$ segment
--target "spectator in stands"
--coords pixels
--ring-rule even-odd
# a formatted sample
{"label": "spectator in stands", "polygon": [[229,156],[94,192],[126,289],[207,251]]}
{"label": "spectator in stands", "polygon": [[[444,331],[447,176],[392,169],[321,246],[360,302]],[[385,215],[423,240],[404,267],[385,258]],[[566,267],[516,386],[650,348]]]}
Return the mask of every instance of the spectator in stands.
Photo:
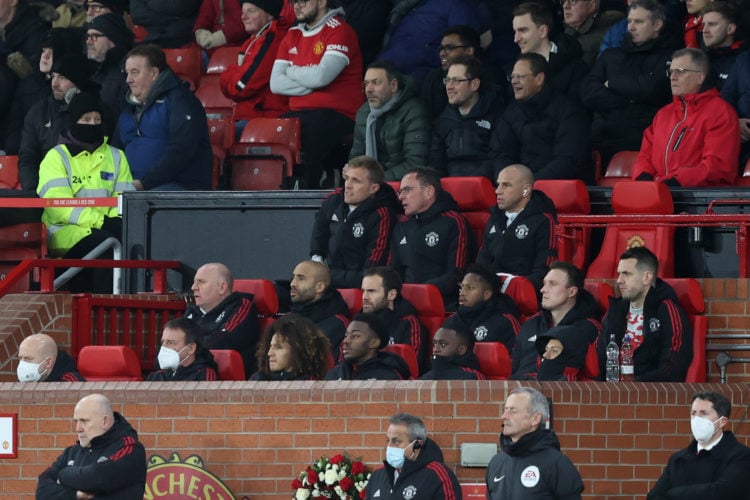
{"label": "spectator in stands", "polygon": [[[599,57],[606,49],[619,47],[626,38],[628,34],[628,19],[624,18],[613,24],[605,34],[599,49]],[[628,8],[637,0],[626,0]]]}
{"label": "spectator in stands", "polygon": [[651,122],[656,112],[670,100],[669,80],[664,74],[678,41],[665,29],[666,18],[663,8],[657,0],[638,0],[631,4],[628,13],[628,31],[621,45],[605,51],[597,60],[592,70],[582,83],[581,98],[584,105],[594,113],[592,128],[592,144],[601,152],[604,165],[617,152],[627,150],[639,150],[644,131]]}
{"label": "spectator in stands", "polygon": [[508,165],[522,163],[532,170],[535,179],[580,179],[593,182],[593,175],[591,171],[590,124],[587,113],[578,102],[546,85],[547,61],[540,54],[528,53],[520,55],[514,66],[511,81],[515,101],[511,102],[505,110],[496,130],[500,153],[495,162],[495,171],[499,172]]}
{"label": "spectator in stands", "polygon": [[195,321],[203,332],[201,343],[209,349],[234,349],[242,355],[245,368],[246,378],[256,372],[255,355],[260,335],[257,312],[252,294],[233,291],[233,277],[231,271],[222,263],[208,263],[201,266],[196,272],[191,289],[194,297],[194,304],[189,304],[185,312],[185,318]]}
{"label": "spectator in stands", "polygon": [[541,381],[566,381],[570,382],[579,380],[579,374],[585,366],[588,350],[592,343],[589,339],[582,335],[572,326],[557,326],[537,335],[535,343],[537,352],[539,356],[535,379]]}
{"label": "spectator in stands", "polygon": [[605,34],[612,25],[624,17],[621,11],[611,10],[600,12],[600,0],[564,0],[562,4],[565,33],[575,38],[579,43],[582,49],[582,59],[589,67],[593,65]]}
{"label": "spectator in stands", "polygon": [[435,120],[430,148],[428,164],[445,176],[483,176],[493,179],[496,174],[493,168],[493,161],[498,152],[493,136],[503,105],[503,98],[492,85],[483,85],[483,68],[480,60],[470,56],[463,56],[456,59],[449,67],[444,82],[449,105],[443,111]]}
{"label": "spectator in stands", "polygon": [[98,67],[92,78],[96,82],[101,85],[100,95],[103,101],[114,114],[117,118],[125,107],[125,96],[127,89],[127,85],[123,76],[125,56],[132,48],[134,37],[132,32],[126,25],[121,14],[115,13],[109,13],[98,16],[87,25],[86,41],[87,57],[97,63]]}
{"label": "spectator in stands", "polygon": [[425,168],[417,168],[409,171],[402,179],[399,193],[399,197],[407,219],[399,222],[394,228],[392,240],[390,265],[401,275],[405,283],[428,283],[436,285],[442,294],[447,310],[454,310],[458,293],[458,280],[467,264],[473,260],[475,249],[475,242],[467,221],[457,210],[457,204],[451,195],[443,190],[436,171]]}
{"label": "spectator in stands", "polygon": [[352,27],[357,34],[362,55],[363,67],[367,67],[371,63],[375,61],[378,53],[382,48],[387,23],[392,4],[391,0],[374,1],[370,0],[338,0],[338,5],[344,9],[346,20]]}
{"label": "spectator in stands", "polygon": [[429,362],[429,343],[430,333],[424,325],[419,321],[417,309],[401,294],[402,286],[401,278],[395,270],[382,266],[368,268],[364,273],[361,286],[362,294],[362,312],[376,314],[385,322],[389,335],[388,344],[406,344],[412,347],[417,358],[421,373],[425,372]]}
{"label": "spectator in stands", "polygon": [[[558,439],[555,433],[545,427],[550,415],[548,402],[544,395],[535,389],[526,387],[519,387],[512,390],[505,401],[501,418],[503,425],[500,440],[501,452],[494,456],[487,467],[486,476],[487,498],[493,500],[509,498],[517,499],[532,498],[564,498],[575,499],[580,498],[584,488],[580,475],[568,457],[561,453]],[[540,479],[538,470],[543,470],[544,474]],[[531,473],[524,475],[525,470]]]}
{"label": "spectator in stands", "polygon": [[[558,261],[552,264],[549,271],[544,278],[540,311],[525,322],[522,326],[511,355],[512,379],[534,379],[538,377],[539,355],[535,341],[543,334],[556,327],[571,327],[570,329],[556,330],[558,338],[564,335],[571,335],[576,337],[570,341],[575,342],[576,354],[585,356],[587,351],[583,346],[587,346],[597,341],[601,328],[600,320],[601,312],[595,299],[584,287],[584,275],[578,268],[568,262]],[[582,365],[578,358],[570,360],[565,359],[562,368],[573,378]],[[566,363],[579,361],[574,365]]]}
{"label": "spectator in stands", "polygon": [[[514,40],[520,50],[521,54],[536,53],[544,57],[548,63],[548,68],[545,74],[545,84],[575,100],[579,100],[579,91],[581,82],[588,72],[588,65],[583,61],[580,44],[572,37],[562,32],[555,32],[555,18],[549,7],[543,3],[533,1],[522,3],[513,10],[513,21]],[[506,72],[506,76],[510,79],[512,64]]]}
{"label": "spectator in stands", "polygon": [[164,51],[155,44],[138,45],[126,55],[126,82],[129,88],[126,107],[120,116],[118,125],[119,139],[130,161],[137,189],[158,191],[211,190],[212,156],[205,111],[200,102],[189,89],[188,85],[180,80],[167,65]]}
{"label": "spectator in stands", "polygon": [[670,498],[709,498],[713,496],[720,498],[744,498],[750,490],[750,477],[747,473],[750,466],[750,449],[739,442],[732,431],[724,429],[728,426],[731,413],[731,401],[719,392],[699,392],[693,395],[690,414],[693,439],[688,446],[672,455],[662,474],[647,496],[647,500],[666,500]]}
{"label": "spectator in stands", "polygon": [[78,371],[74,360],[66,351],[59,349],[54,339],[48,335],[41,333],[26,336],[19,346],[18,357],[17,375],[19,382],[56,382],[61,381],[72,382],[85,380]]}
{"label": "spectator in stands", "polygon": [[439,66],[438,54],[434,51],[439,44],[443,34],[450,26],[463,25],[479,30],[478,12],[474,2],[470,0],[396,0],[390,14],[382,49],[377,59],[392,61],[399,70],[412,76],[420,85],[426,75],[430,70]]}
{"label": "spectator in stands", "polygon": [[430,370],[419,378],[423,380],[484,380],[485,376],[480,369],[478,360],[473,350],[475,342],[474,335],[462,324],[451,322],[449,318],[436,332],[432,341],[432,361]]}
{"label": "spectator in stands", "polygon": [[447,75],[448,68],[459,56],[478,56],[481,51],[480,35],[473,27],[463,25],[451,26],[443,34],[440,44],[437,48],[441,67],[431,69],[426,75],[422,84],[420,97],[426,105],[430,115],[434,118],[440,115],[448,104],[444,80]]}
{"label": "spectator in stands", "polygon": [[53,28],[67,29],[68,28],[82,28],[87,22],[87,0],[67,0],[59,4],[55,9],[57,17],[52,23]]}
{"label": "spectator in stands", "polygon": [[498,175],[496,193],[498,206],[490,208],[490,218],[484,231],[483,244],[477,258],[477,262],[489,267],[492,271],[525,276],[536,286],[540,286],[549,265],[557,256],[556,243],[553,233],[556,222],[556,212],[553,202],[542,192],[533,189],[534,175],[528,167],[519,164],[506,167]]}
{"label": "spectator in stands", "polygon": [[658,110],[652,123],[645,131],[639,155],[633,167],[632,178],[639,180],[654,180],[663,182],[672,187],[701,187],[732,184],[737,176],[740,139],[737,114],[714,87],[707,88],[704,84],[709,74],[709,63],[707,55],[699,49],[681,49],[674,53],[669,71],[673,102]]}
{"label": "spectator in stands", "polygon": [[356,315],[348,325],[345,336],[341,344],[343,357],[343,361],[331,369],[325,376],[325,380],[404,380],[409,379],[409,369],[405,361],[399,355],[379,350],[388,343],[388,332],[385,322],[375,314],[369,313],[361,313]]}
{"label": "spectator in stands", "polygon": [[616,341],[620,346],[626,334],[633,349],[634,376],[636,381],[671,382],[684,382],[693,354],[693,332],[685,312],[679,304],[673,288],[658,277],[658,259],[647,247],[632,247],[621,255],[617,269],[617,284],[621,299],[611,298],[608,310],[603,322],[602,334],[598,344],[601,377],[605,374],[606,350],[610,334],[615,334]]}
{"label": "spectator in stands", "polygon": [[133,23],[146,29],[148,34],[143,41],[148,44],[155,44],[163,48],[179,48],[194,40],[193,29],[202,0],[185,0],[177,2],[173,0],[130,0],[130,10]]}
{"label": "spectator in stands", "polygon": [[235,138],[239,139],[244,128],[248,121],[258,117],[266,117],[275,118],[288,111],[288,96],[272,93],[269,84],[271,71],[279,44],[294,20],[293,10],[290,3],[282,5],[282,0],[257,1],[259,2],[243,1],[241,5],[242,21],[245,31],[249,37],[243,44],[239,51],[238,63],[229,66],[220,76],[221,92],[228,98],[235,101],[234,118],[237,122],[235,129]]}
{"label": "spectator in stands", "polygon": [[312,260],[306,260],[298,264],[293,271],[290,287],[291,311],[312,320],[328,337],[334,357],[338,357],[339,349],[349,322],[349,308],[339,292],[332,286],[330,273],[326,265]]}
{"label": "spectator in stands", "polygon": [[[218,47],[228,45],[239,45],[243,43],[247,36],[242,18],[242,6],[244,2],[217,0],[202,0],[193,28],[195,40],[198,45],[210,54]],[[269,0],[275,6],[281,3],[277,0]],[[263,4],[263,0],[258,0],[258,4]]]}
{"label": "spectator in stands", "polygon": [[218,380],[218,367],[211,352],[202,345],[203,330],[195,321],[185,318],[177,318],[169,321],[165,324],[162,334],[161,345],[158,355],[158,370],[148,375],[146,381],[209,381]]}
{"label": "spectator in stands", "polygon": [[306,1],[295,1],[294,8],[299,23],[288,31],[281,43],[271,72],[270,87],[272,92],[289,96],[290,111],[284,117],[299,117],[301,121],[301,144],[304,157],[304,179],[309,188],[328,187],[335,185],[338,165],[331,166],[331,162],[337,161],[335,152],[353,131],[355,115],[363,100],[361,84],[362,72],[362,60],[356,33],[343,17],[344,9],[332,7],[331,0],[310,0]]}
{"label": "spectator in stands", "polygon": [[363,271],[369,267],[385,264],[388,259],[390,239],[400,208],[397,197],[390,185],[385,183],[383,168],[379,162],[368,156],[360,156],[352,159],[343,169],[344,189],[336,191],[327,197],[315,217],[310,246],[311,260],[327,263],[330,273],[332,286],[338,288],[355,288],[360,285]]}
{"label": "spectator in stands", "polygon": [[738,56],[726,82],[722,89],[722,96],[728,103],[732,105],[739,117],[738,122],[741,143],[740,166],[742,169],[750,157],[750,51],[745,51]]}
{"label": "spectator in stands", "polygon": [[739,8],[729,1],[716,0],[710,3],[702,10],[703,24],[703,39],[708,55],[713,78],[718,89],[721,90],[731,71],[737,57],[745,48],[743,42],[738,36],[738,28],[741,18],[741,14]]}
{"label": "spectator in stands", "polygon": [[312,321],[297,314],[288,314],[278,319],[267,328],[256,352],[258,370],[249,380],[262,381],[313,380],[322,380],[327,372],[329,364],[332,360],[330,342],[323,332]]}
{"label": "spectator in stands", "polygon": [[129,11],[129,0],[86,0],[86,22],[89,23],[99,16],[111,13],[116,13],[124,17],[124,14]]}
{"label": "spectator in stands", "polygon": [[416,95],[415,83],[411,78],[403,75],[388,61],[372,63],[367,70],[364,79],[364,87],[367,100],[358,111],[355,119],[354,140],[349,156],[351,159],[365,154],[379,161],[385,171],[385,178],[389,181],[400,180],[408,169],[425,164],[429,148],[430,126],[429,115],[422,102]]}
{"label": "spectator in stands", "polygon": [[508,352],[512,351],[516,336],[520,329],[519,312],[512,299],[500,291],[501,283],[497,275],[488,268],[479,264],[468,265],[466,272],[459,286],[459,306],[455,315],[451,316],[446,322],[451,328],[455,325],[456,329],[465,329],[472,333],[477,342],[501,342],[506,345]]}
{"label": "spectator in stands", "polygon": [[147,472],[147,464],[144,446],[138,440],[137,432],[120,413],[113,411],[111,402],[102,394],[90,394],[77,401],[73,416],[78,441],[65,449],[52,465],[40,474],[36,490],[36,498],[43,498],[140,498],[144,495]]}
{"label": "spectator in stands", "polygon": [[[97,96],[83,92],[75,95],[70,102],[68,110],[72,124],[63,131],[60,137],[60,144],[51,149],[40,163],[37,193],[42,198],[115,198],[125,191],[135,190],[128,162],[123,151],[109,145],[102,129],[102,106]],[[58,205],[45,207],[42,218],[48,232],[48,247],[51,255],[73,259],[81,259],[111,238],[120,240],[122,232],[122,219],[118,214],[118,207],[79,207]],[[112,275],[110,269],[87,269],[80,272],[69,284],[70,291],[111,293]],[[109,246],[105,251],[101,251],[95,258],[112,258],[112,252]]]}
{"label": "spectator in stands", "polygon": [[461,498],[461,488],[452,470],[443,463],[443,454],[438,444],[427,437],[426,427],[420,418],[404,413],[399,413],[390,417],[386,435],[387,441],[385,465],[373,472],[367,486],[365,499],[369,500],[392,497],[391,491],[403,491],[412,492],[411,500],[429,500]]}
{"label": "spectator in stands", "polygon": [[702,48],[704,45],[702,37],[703,31],[703,23],[702,10],[714,0],[691,0],[685,2],[686,5],[687,15],[684,20],[684,43],[686,48]]}

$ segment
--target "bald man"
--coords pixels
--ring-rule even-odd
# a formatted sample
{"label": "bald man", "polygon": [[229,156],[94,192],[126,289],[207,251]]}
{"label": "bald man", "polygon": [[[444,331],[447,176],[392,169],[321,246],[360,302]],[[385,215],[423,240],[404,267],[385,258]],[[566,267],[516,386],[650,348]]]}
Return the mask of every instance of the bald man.
{"label": "bald man", "polygon": [[209,349],[229,349],[236,350],[242,355],[245,367],[246,379],[256,371],[255,351],[260,334],[257,312],[252,294],[233,291],[233,277],[226,265],[219,263],[206,263],[197,270],[191,289],[194,297],[194,304],[188,305],[184,316],[198,323],[204,334],[202,341],[203,346]]}
{"label": "bald man", "polygon": [[310,260],[300,262],[294,269],[291,277],[290,290],[291,312],[299,314],[315,322],[323,331],[329,339],[335,358],[339,357],[339,348],[345,334],[349,321],[349,308],[339,292],[331,286],[330,272],[325,264]]}
{"label": "bald man", "polygon": [[533,189],[534,177],[530,169],[521,163],[505,167],[498,175],[496,192],[497,206],[490,208],[490,217],[484,232],[483,245],[479,252],[477,262],[490,267],[493,271],[524,276],[531,280],[538,289],[550,263],[557,258],[556,242],[553,234],[556,221],[556,212],[554,204],[543,192]]}
{"label": "bald man", "polygon": [[36,492],[36,499],[66,498],[80,500],[103,498],[128,500],[143,498],[146,478],[146,459],[144,446],[138,441],[137,433],[121,414],[114,412],[110,401],[102,394],[92,394],[81,398],[75,407],[73,418],[78,439],[77,443],[66,448],[50,467],[40,474]]}
{"label": "bald man", "polygon": [[18,382],[56,382],[61,381],[72,382],[85,380],[76,369],[75,361],[64,351],[59,349],[53,338],[46,334],[38,333],[26,337],[20,345],[18,353],[19,363],[17,369]]}

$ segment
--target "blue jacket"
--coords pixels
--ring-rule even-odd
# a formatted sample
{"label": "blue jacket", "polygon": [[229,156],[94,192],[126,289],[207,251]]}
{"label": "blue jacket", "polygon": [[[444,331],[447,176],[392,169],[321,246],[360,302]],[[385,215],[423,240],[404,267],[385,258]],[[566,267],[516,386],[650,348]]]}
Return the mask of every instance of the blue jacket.
{"label": "blue jacket", "polygon": [[127,104],[119,119],[117,138],[125,151],[134,179],[140,180],[146,190],[168,183],[178,183],[187,190],[211,190],[212,156],[205,111],[200,102],[189,89],[170,69],[165,69],[156,79],[144,103],[140,103],[129,93],[127,97]]}
{"label": "blue jacket", "polygon": [[745,118],[750,117],[750,51],[746,51],[738,56],[726,82],[724,84],[721,91],[722,97],[734,107],[738,115]]}

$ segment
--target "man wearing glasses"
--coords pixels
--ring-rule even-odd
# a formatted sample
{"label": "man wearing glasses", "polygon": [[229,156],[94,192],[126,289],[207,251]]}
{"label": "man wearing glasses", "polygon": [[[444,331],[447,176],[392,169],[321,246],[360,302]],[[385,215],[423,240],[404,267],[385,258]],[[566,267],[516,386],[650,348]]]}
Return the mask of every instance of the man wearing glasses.
{"label": "man wearing glasses", "polygon": [[124,106],[124,97],[128,86],[123,76],[125,56],[132,47],[134,38],[132,31],[128,29],[121,14],[113,13],[109,13],[98,16],[88,24],[86,39],[87,58],[97,63],[98,67],[92,79],[101,85],[100,98],[114,114],[118,117]]}
{"label": "man wearing glasses", "polygon": [[639,155],[633,167],[632,178],[639,180],[654,180],[664,182],[671,187],[703,187],[719,185],[731,185],[737,176],[740,141],[738,118],[733,108],[722,99],[715,87],[703,88],[709,72],[708,56],[699,49],[686,48],[674,52],[668,72],[673,101],[658,111],[652,123],[645,131]]}
{"label": "man wearing glasses", "polygon": [[602,41],[606,33],[612,25],[623,18],[622,12],[614,11],[606,11],[600,14],[600,0],[561,0],[565,29],[565,33],[577,39],[582,48],[582,58],[587,65],[592,66],[597,56]]}

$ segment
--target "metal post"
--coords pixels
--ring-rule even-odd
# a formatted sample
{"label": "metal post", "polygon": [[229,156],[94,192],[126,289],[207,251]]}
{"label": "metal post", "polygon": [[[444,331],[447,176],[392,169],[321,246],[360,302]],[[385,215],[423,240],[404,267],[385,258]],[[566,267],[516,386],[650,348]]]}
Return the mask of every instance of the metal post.
{"label": "metal post", "polygon": [[[122,260],[122,247],[119,241],[113,237],[109,237],[82,258],[84,260],[91,260],[96,258],[111,248],[113,251],[113,260]],[[54,289],[57,289],[66,283],[83,269],[79,267],[71,267],[54,280]],[[122,270],[119,268],[113,268],[113,294],[119,294],[121,290],[121,280]]]}

